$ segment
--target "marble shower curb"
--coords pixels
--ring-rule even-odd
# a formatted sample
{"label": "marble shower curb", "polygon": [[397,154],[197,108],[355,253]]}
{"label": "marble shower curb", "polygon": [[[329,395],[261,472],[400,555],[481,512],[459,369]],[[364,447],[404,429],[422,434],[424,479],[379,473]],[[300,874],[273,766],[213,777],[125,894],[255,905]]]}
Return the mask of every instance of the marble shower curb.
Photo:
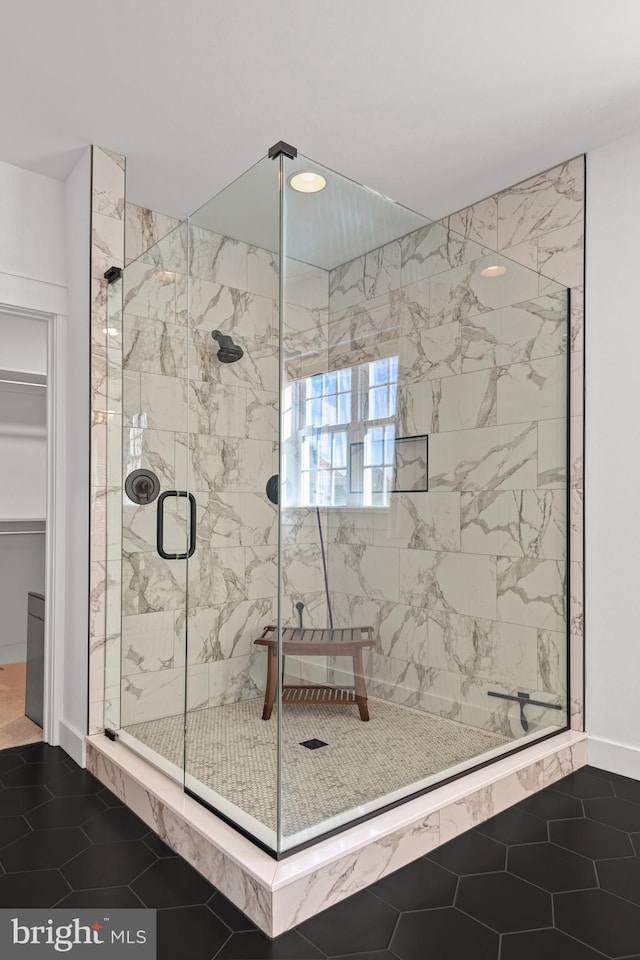
{"label": "marble shower curb", "polygon": [[587,763],[587,733],[568,730],[405,803],[278,862],[182,791],[181,786],[123,745],[100,734],[86,738],[86,766],[174,850],[198,870],[271,938],[280,934],[423,855],[452,838],[581,767]]}

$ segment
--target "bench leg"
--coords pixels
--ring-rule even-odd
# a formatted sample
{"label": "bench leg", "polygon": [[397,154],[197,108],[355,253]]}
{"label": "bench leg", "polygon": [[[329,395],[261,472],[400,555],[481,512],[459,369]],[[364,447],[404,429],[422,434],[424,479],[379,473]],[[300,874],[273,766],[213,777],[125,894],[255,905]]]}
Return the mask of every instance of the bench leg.
{"label": "bench leg", "polygon": [[364,671],[362,650],[361,648],[353,655],[354,673],[355,697],[359,710],[361,721],[369,721],[369,716],[366,689],[364,675]]}
{"label": "bench leg", "polygon": [[267,677],[265,693],[265,698],[262,719],[266,721],[270,719],[276,694],[277,676],[277,650],[275,646],[268,649],[268,656]]}

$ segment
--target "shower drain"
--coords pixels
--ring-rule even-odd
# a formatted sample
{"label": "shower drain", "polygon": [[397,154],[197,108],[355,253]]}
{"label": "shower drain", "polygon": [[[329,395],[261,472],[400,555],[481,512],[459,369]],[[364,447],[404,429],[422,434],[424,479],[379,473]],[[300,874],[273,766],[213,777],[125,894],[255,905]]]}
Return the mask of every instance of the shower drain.
{"label": "shower drain", "polygon": [[301,742],[298,744],[311,750],[314,750],[329,744],[316,738],[314,738]]}

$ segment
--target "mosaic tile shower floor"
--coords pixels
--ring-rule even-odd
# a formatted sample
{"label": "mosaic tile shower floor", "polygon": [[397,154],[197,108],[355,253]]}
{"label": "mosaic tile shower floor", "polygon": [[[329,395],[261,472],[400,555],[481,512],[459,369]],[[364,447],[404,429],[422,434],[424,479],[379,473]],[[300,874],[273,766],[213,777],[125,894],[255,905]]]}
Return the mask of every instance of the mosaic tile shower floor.
{"label": "mosaic tile shower floor", "polygon": [[[283,831],[289,836],[355,807],[367,803],[511,742],[501,735],[383,701],[369,699],[371,721],[361,722],[354,707],[287,707],[282,719]],[[271,829],[276,829],[276,718],[262,722],[262,699],[194,711],[188,717],[187,772]],[[183,715],[125,726],[127,733],[180,768],[183,754]],[[301,743],[316,738],[328,745],[314,750],[303,747]]]}

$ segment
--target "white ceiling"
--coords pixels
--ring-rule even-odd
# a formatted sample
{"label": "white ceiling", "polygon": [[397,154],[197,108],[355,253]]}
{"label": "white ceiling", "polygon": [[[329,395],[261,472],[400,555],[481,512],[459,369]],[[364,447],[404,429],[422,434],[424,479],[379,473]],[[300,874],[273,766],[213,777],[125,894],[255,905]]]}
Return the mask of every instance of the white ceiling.
{"label": "white ceiling", "polygon": [[65,179],[85,145],[92,142],[128,156],[128,199],[178,217],[186,216],[266,153],[271,143],[284,138],[304,153],[434,219],[571,156],[611,140],[640,125],[640,2],[634,0],[328,0],[3,0],[0,9],[2,111],[0,115],[0,160]]}

